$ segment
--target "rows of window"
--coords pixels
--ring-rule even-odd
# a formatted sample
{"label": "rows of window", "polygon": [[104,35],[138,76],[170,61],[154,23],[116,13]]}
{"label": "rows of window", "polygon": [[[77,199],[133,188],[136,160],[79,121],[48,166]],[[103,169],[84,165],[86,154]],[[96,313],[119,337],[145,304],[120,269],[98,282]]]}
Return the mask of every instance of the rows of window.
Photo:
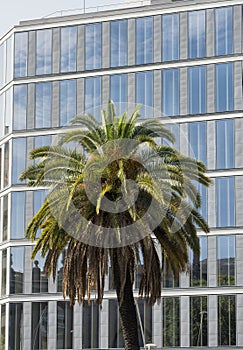
{"label": "rows of window", "polygon": [[[82,335],[82,348],[86,349],[99,347],[101,333],[99,332],[100,315],[101,312],[98,305],[92,301],[89,306],[86,301],[80,309],[82,316],[82,325],[78,326],[74,324],[74,313],[68,302],[57,301],[56,326],[56,349],[72,349],[73,345],[73,335],[75,331]],[[189,299],[190,339],[190,346],[208,346],[208,334],[210,325],[208,321],[208,300],[207,296],[194,296]],[[236,295],[222,295],[217,297],[218,321],[218,346],[227,346],[236,345]],[[171,347],[180,346],[181,332],[180,320],[181,318],[181,297],[164,297],[162,300],[162,338],[164,347]],[[6,328],[12,329],[9,335],[9,349],[17,350],[23,348],[24,340],[24,323],[29,315],[24,315],[24,303],[11,303],[8,305],[9,311],[9,327],[7,327],[6,310],[6,304],[1,305],[1,333],[2,344],[4,341]],[[31,320],[28,321],[31,326],[31,348],[36,349],[48,349],[48,324],[49,308],[48,302],[32,302],[31,307]],[[109,299],[108,324],[108,344],[109,348],[122,348],[124,344],[118,312],[117,301]],[[146,342],[152,341],[153,335],[152,315],[153,311],[151,306],[146,304],[143,300],[138,300],[138,306]],[[140,340],[140,345],[143,346],[143,342],[139,328]]]}
{"label": "rows of window", "polygon": [[[153,40],[154,16],[149,17],[136,18],[134,31],[135,35],[136,44],[128,43],[128,20],[111,21],[109,24],[110,28],[110,67],[124,66],[128,65],[128,51],[134,48],[135,54],[135,64],[145,64],[154,62],[153,53]],[[72,26],[60,28],[60,41],[59,72],[73,72],[77,70],[80,65],[77,58],[78,56],[79,42],[84,41],[85,61],[83,70],[90,70],[102,68],[102,38],[103,32],[101,23],[89,24],[84,26],[84,38],[79,35],[78,26]],[[180,13],[161,15],[161,59],[163,62],[168,61],[180,60],[179,46],[180,48]],[[206,39],[206,10],[192,11],[187,13],[188,31],[188,58],[198,58],[207,56]],[[215,20],[215,54],[220,55],[233,54],[233,7],[219,8],[214,10]],[[35,57],[35,74],[38,75],[57,73],[53,67],[53,29],[44,29],[35,31],[36,50]],[[15,33],[14,64],[14,78],[23,77],[29,75],[27,66],[29,45],[28,46],[29,36],[28,32]],[[160,35],[157,31],[155,35]],[[127,47],[132,44],[131,48]]]}

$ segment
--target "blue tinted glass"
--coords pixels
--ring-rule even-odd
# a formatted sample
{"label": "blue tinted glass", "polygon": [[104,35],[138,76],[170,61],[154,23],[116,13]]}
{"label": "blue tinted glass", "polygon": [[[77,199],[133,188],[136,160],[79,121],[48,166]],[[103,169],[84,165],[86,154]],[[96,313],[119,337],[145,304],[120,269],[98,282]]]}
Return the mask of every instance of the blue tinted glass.
{"label": "blue tinted glass", "polygon": [[162,112],[164,116],[174,116],[179,114],[179,70],[177,69],[169,69],[167,70],[163,70],[162,73]]}
{"label": "blue tinted glass", "polygon": [[75,26],[71,27],[67,27],[61,28],[61,72],[66,72],[75,71],[76,69],[76,61],[77,39],[77,28],[78,27]]}
{"label": "blue tinted glass", "polygon": [[219,112],[228,111],[233,110],[234,106],[233,95],[233,64],[231,63],[225,63],[221,64],[216,64],[216,111]]}
{"label": "blue tinted glass", "polygon": [[147,63],[151,63],[153,58],[153,41],[152,43],[153,37],[153,18],[151,17],[146,17],[144,18],[137,18],[136,21],[136,63],[139,64]]}
{"label": "blue tinted glass", "polygon": [[51,143],[51,136],[49,135],[43,135],[39,136],[36,136],[34,139],[34,148],[38,148],[40,147],[49,146]]}
{"label": "blue tinted glass", "polygon": [[233,235],[226,235],[224,236],[218,236],[217,239],[217,259],[218,285],[235,285],[235,256],[236,258],[235,249],[235,236]]}
{"label": "blue tinted glass", "polygon": [[206,141],[205,143],[206,137],[206,123],[204,122],[192,122],[194,123],[189,123],[189,152],[190,156],[199,160],[206,164],[207,159],[206,150]]}
{"label": "blue tinted glass", "polygon": [[234,177],[224,177],[220,178],[216,178],[216,198],[217,220],[217,226],[220,227],[234,226],[235,222],[235,205],[234,192],[235,194],[234,187]]}
{"label": "blue tinted glass", "polygon": [[194,255],[191,249],[190,250],[190,259],[191,269],[190,278],[191,286],[207,286],[207,260],[208,256],[207,249],[207,237],[201,237],[199,238],[200,248],[200,256],[198,257]]}
{"label": "blue tinted glass", "polygon": [[13,139],[12,150],[12,183],[15,184],[23,184],[23,182],[19,180],[20,173],[26,168],[26,138],[15,138]]}
{"label": "blue tinted glass", "polygon": [[199,212],[206,221],[207,219],[207,189],[204,185],[200,184],[197,184],[198,191],[201,197],[201,206],[198,210]]}
{"label": "blue tinted glass", "polygon": [[119,21],[114,21],[110,23],[110,47],[111,51],[110,62],[111,67],[122,66],[126,65],[127,63],[127,20],[121,20]]}
{"label": "blue tinted glass", "polygon": [[180,150],[180,124],[172,123],[174,124],[166,124],[165,127],[170,131],[171,131],[175,138],[175,141],[172,145],[172,143],[168,141],[163,139],[163,144],[166,145],[171,146],[177,150]]}
{"label": "blue tinted glass", "polygon": [[76,80],[64,80],[60,82],[60,126],[67,125],[70,121],[76,114]]}
{"label": "blue tinted glass", "polygon": [[233,50],[233,33],[232,12],[232,7],[227,7],[225,8],[221,8],[215,9],[215,24],[216,46],[216,55],[232,54]]}
{"label": "blue tinted glass", "polygon": [[115,103],[116,107],[116,111],[118,115],[125,111],[121,108],[125,105],[122,104],[127,102],[127,75],[125,74],[121,74],[119,75],[112,75],[110,78],[110,99]]}
{"label": "blue tinted glass", "polygon": [[139,72],[141,73],[136,73],[136,104],[141,104],[140,110],[140,114],[144,117],[152,117],[153,115],[152,111],[153,103],[153,72]]}
{"label": "blue tinted glass", "polygon": [[14,39],[15,37],[14,46],[14,77],[22,77],[27,76],[27,68],[28,58],[27,60],[28,52],[28,35],[27,31],[22,33],[16,33]]}
{"label": "blue tinted glass", "polygon": [[205,57],[206,55],[206,45],[205,24],[205,12],[206,11],[202,10],[201,11],[197,11],[189,12],[188,15],[188,35],[189,33],[188,42],[188,57],[190,58]]}
{"label": "blue tinted glass", "polygon": [[217,120],[216,123],[216,167],[221,169],[228,168],[233,168],[234,166],[234,120],[230,119],[226,120]]}
{"label": "blue tinted glass", "polygon": [[36,128],[40,128],[49,127],[51,126],[51,102],[52,98],[51,83],[49,82],[46,82],[42,83],[37,83],[36,86],[36,98],[35,119],[35,124]]}
{"label": "blue tinted glass", "polygon": [[197,67],[192,67],[188,68],[188,76],[189,82],[188,86],[189,98],[189,113],[192,114],[201,114],[206,112],[206,70],[205,66],[199,66]]}
{"label": "blue tinted glass", "polygon": [[171,15],[166,15],[162,16],[162,60],[165,61],[178,60],[179,58],[179,14],[169,14]]}
{"label": "blue tinted glass", "polygon": [[10,238],[17,239],[24,238],[25,224],[25,192],[13,192],[11,195],[11,223]]}
{"label": "blue tinted glass", "polygon": [[[41,207],[44,202],[44,201],[46,197],[47,191],[45,190],[37,190],[35,191],[34,192],[34,210],[33,215],[35,215]],[[36,238],[37,237],[39,237],[41,232],[40,228],[37,232]]]}
{"label": "blue tinted glass", "polygon": [[13,130],[17,130],[26,129],[26,124],[27,104],[27,87],[26,83],[21,85],[15,85],[14,88],[14,101],[13,106],[14,104],[13,121]]}
{"label": "blue tinted glass", "polygon": [[44,74],[50,74],[52,71],[52,31],[51,29],[47,29],[45,30],[41,30],[37,31],[36,44],[36,73],[37,75]]}
{"label": "blue tinted glass", "polygon": [[89,24],[85,26],[85,64],[86,70],[97,69],[101,68],[102,54],[102,30],[101,23],[96,23],[98,24]]}
{"label": "blue tinted glass", "polygon": [[101,80],[100,76],[95,78],[86,78],[85,81],[85,113],[86,113],[93,115],[98,121],[100,118],[101,97]]}
{"label": "blue tinted glass", "polygon": [[10,250],[10,294],[14,294],[23,293],[24,279],[24,247],[12,247]]}

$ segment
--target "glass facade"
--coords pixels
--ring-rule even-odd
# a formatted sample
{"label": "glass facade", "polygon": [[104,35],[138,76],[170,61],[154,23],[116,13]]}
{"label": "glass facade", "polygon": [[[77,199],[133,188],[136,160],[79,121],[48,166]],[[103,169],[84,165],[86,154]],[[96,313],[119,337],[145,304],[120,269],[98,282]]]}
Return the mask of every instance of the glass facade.
{"label": "glass facade", "polygon": [[233,24],[232,7],[226,7],[224,8],[219,8],[215,9],[215,27],[216,51],[216,55],[221,55],[232,54],[233,52]]}
{"label": "glass facade", "polygon": [[21,130],[26,129],[27,106],[27,84],[22,84],[14,86],[14,93],[13,120],[13,130]]}
{"label": "glass facade", "polygon": [[216,185],[216,212],[217,216],[216,219],[217,227],[221,227],[234,226],[235,222],[235,200],[234,181],[234,177],[223,177],[215,179]]}
{"label": "glass facade", "polygon": [[37,83],[35,87],[36,91],[36,95],[35,116],[35,127],[38,128],[46,128],[51,126],[51,122],[52,92],[52,86],[50,82],[40,82],[42,83]]}
{"label": "glass facade", "polygon": [[13,139],[12,148],[12,155],[13,159],[12,170],[12,183],[15,184],[22,184],[23,182],[19,180],[19,177],[21,173],[26,167],[26,156],[27,158],[26,149],[26,138],[22,137],[23,138],[15,138]]}
{"label": "glass facade", "polygon": [[163,307],[162,305],[163,313],[163,346],[166,347],[171,347],[180,346],[180,298],[178,297],[164,297],[163,300]]}
{"label": "glass facade", "polygon": [[146,17],[142,18],[137,18],[136,21],[136,63],[139,64],[151,63],[153,59],[153,17]]}
{"label": "glass facade", "polygon": [[76,103],[77,99],[76,92],[76,81],[77,80],[74,79],[70,80],[64,80],[60,82],[60,126],[64,126],[68,124],[72,118],[73,119],[76,115]]}
{"label": "glass facade", "polygon": [[146,118],[151,117],[153,117],[153,109],[152,111],[153,104],[153,94],[150,92],[153,92],[153,72],[138,72],[140,73],[136,73],[136,105],[141,103],[140,112],[141,116],[142,116]]}
{"label": "glass facade", "polygon": [[218,281],[218,285],[221,286],[227,286],[234,285],[236,284],[235,273],[236,273],[235,268],[235,236],[233,235],[226,235],[224,236],[218,236],[217,239],[217,263]]}
{"label": "glass facade", "polygon": [[100,115],[101,97],[101,79],[100,77],[97,77],[93,78],[86,78],[85,81],[85,113],[91,114],[92,115],[98,119],[100,119]]}
{"label": "glass facade", "polygon": [[24,256],[25,248],[23,247],[12,247],[10,250],[10,294],[16,294],[23,293],[24,291]]}
{"label": "glass facade", "polygon": [[169,69],[167,70],[163,70],[162,73],[162,112],[163,116],[175,116],[179,114],[179,70],[177,69]]}
{"label": "glass facade", "polygon": [[219,112],[229,111],[233,110],[234,106],[233,95],[234,95],[233,90],[233,64],[231,63],[221,63],[223,64],[218,64],[214,67],[216,67],[216,111]]}
{"label": "glass facade", "polygon": [[47,338],[48,330],[48,303],[46,302],[33,302],[32,305],[32,312],[31,333],[31,344],[32,342],[31,348],[34,349],[39,350],[43,350],[48,349],[48,336]]}
{"label": "glass facade", "polygon": [[111,67],[124,66],[127,64],[127,20],[120,20],[118,21],[112,21],[110,24],[110,55],[111,53],[110,59],[110,63]]}
{"label": "glass facade", "polygon": [[52,73],[52,30],[50,29],[46,29],[44,30],[38,30],[36,33],[36,75],[41,75],[48,74]]}
{"label": "glass facade", "polygon": [[121,74],[117,75],[112,75],[110,78],[110,99],[115,103],[116,109],[117,114],[120,115],[123,111],[124,113],[124,106],[127,101],[127,75],[125,74]]}
{"label": "glass facade", "polygon": [[89,24],[85,26],[85,66],[86,70],[98,69],[101,68],[102,60],[102,28],[101,23],[98,23],[94,24]]}
{"label": "glass facade", "polygon": [[59,301],[61,302],[57,302],[57,349],[71,349],[73,348],[72,344],[73,326],[73,307],[70,306],[69,302]]}
{"label": "glass facade", "polygon": [[207,297],[205,296],[192,296],[194,297],[190,297],[190,345],[193,346],[207,346],[208,344],[208,322]]}
{"label": "glass facade", "polygon": [[39,252],[38,252],[35,257],[32,268],[32,293],[43,293],[48,292],[48,279],[46,274],[44,271],[44,262],[45,262],[44,258],[41,257]]}
{"label": "glass facade", "polygon": [[76,26],[72,26],[70,27],[65,27],[61,28],[61,43],[60,64],[60,68],[61,72],[71,72],[76,70],[76,59],[77,53],[76,55],[77,45],[77,28]]}
{"label": "glass facade", "polygon": [[9,306],[9,329],[11,329],[11,332],[9,332],[9,350],[20,350],[24,349],[23,341],[24,333],[23,309],[23,303],[10,303]]}
{"label": "glass facade", "polygon": [[206,112],[206,67],[204,66],[200,66],[196,67],[192,67],[188,68],[188,90],[189,102],[188,100],[189,108],[189,114],[202,114]]}
{"label": "glass facade", "polygon": [[190,285],[194,287],[197,286],[199,287],[203,287],[207,286],[207,260],[208,256],[207,249],[207,237],[200,237],[200,253],[199,257],[194,255],[191,250],[190,253]]}
{"label": "glass facade", "polygon": [[28,55],[28,32],[24,32],[20,33],[16,33],[14,37],[14,76],[15,78],[28,76],[27,75]]}
{"label": "glass facade", "polygon": [[165,61],[169,61],[178,60],[179,58],[179,14],[170,14],[168,15],[163,15],[162,18],[162,60]]}
{"label": "glass facade", "polygon": [[222,295],[218,296],[218,344],[221,346],[235,346],[236,344],[236,296],[232,295]]}
{"label": "glass facade", "polygon": [[25,224],[25,192],[21,191],[17,191],[19,192],[12,192],[11,197],[11,222],[10,235],[11,239],[19,239],[24,238]]}
{"label": "glass facade", "polygon": [[219,169],[233,168],[234,166],[234,120],[232,119],[227,119],[225,120],[217,120],[216,123],[216,167]]}
{"label": "glass facade", "polygon": [[194,58],[205,57],[206,55],[206,41],[205,20],[205,10],[200,10],[202,11],[197,11],[189,12],[188,15],[188,57],[190,58]]}
{"label": "glass facade", "polygon": [[89,306],[87,301],[86,300],[83,304],[82,319],[82,335],[83,333],[82,342],[82,348],[99,348],[99,305],[92,301],[91,302]]}
{"label": "glass facade", "polygon": [[205,165],[207,162],[207,152],[206,148],[207,146],[205,141],[206,139],[206,122],[192,122],[194,123],[189,123],[189,153],[191,157],[196,158],[196,159],[202,161]]}

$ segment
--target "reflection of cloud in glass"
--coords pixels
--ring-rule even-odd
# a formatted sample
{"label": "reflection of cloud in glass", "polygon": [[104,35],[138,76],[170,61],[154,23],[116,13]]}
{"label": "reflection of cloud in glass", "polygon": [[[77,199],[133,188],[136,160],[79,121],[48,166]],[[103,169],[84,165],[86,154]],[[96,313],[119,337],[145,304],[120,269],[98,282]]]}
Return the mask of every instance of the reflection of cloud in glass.
{"label": "reflection of cloud in glass", "polygon": [[14,130],[18,130],[25,129],[26,127],[26,122],[27,102],[27,86],[28,85],[24,84],[22,85],[18,85],[14,87],[14,113],[13,128]]}
{"label": "reflection of cloud in glass", "polygon": [[36,60],[36,74],[47,74],[51,73],[52,69],[52,31],[51,29],[47,29],[45,30],[41,30],[37,31]]}
{"label": "reflection of cloud in glass", "polygon": [[62,72],[75,71],[76,69],[76,59],[77,39],[77,28],[78,27],[74,26],[73,27],[69,27],[61,28],[61,70]]}
{"label": "reflection of cloud in glass", "polygon": [[45,127],[50,127],[51,123],[51,84],[50,82],[46,82],[44,83],[40,83],[36,84],[36,121],[35,119],[36,125],[34,125],[38,128]]}
{"label": "reflection of cloud in glass", "polygon": [[197,11],[189,12],[188,18],[189,36],[189,57],[192,58],[201,57],[205,56],[205,52],[206,48],[205,45],[206,41],[205,28],[205,10],[200,10],[202,11]]}
{"label": "reflection of cloud in glass", "polygon": [[127,20],[118,20],[120,21],[111,22],[110,29],[111,51],[111,66],[117,66],[126,65],[127,61]]}
{"label": "reflection of cloud in glass", "polygon": [[96,23],[98,24],[90,24],[85,26],[85,42],[86,64],[86,68],[87,70],[92,69],[97,69],[101,67],[101,57],[102,53],[101,48],[101,36],[102,38],[101,29],[101,23]]}

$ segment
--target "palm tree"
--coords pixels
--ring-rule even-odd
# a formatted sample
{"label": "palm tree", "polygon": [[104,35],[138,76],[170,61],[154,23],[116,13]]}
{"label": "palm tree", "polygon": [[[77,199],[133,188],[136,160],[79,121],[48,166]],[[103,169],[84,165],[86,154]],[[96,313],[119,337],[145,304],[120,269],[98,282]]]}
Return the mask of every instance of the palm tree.
{"label": "palm tree", "polygon": [[[94,297],[99,304],[103,301],[105,277],[111,265],[113,284],[117,294],[122,329],[126,350],[139,350],[137,317],[133,293],[134,276],[138,265],[142,263],[143,271],[139,292],[152,305],[161,298],[161,273],[165,265],[168,272],[171,268],[175,276],[188,268],[188,246],[192,249],[195,255],[199,255],[199,242],[196,230],[196,225],[208,233],[208,226],[199,213],[200,199],[195,182],[208,186],[210,181],[205,174],[205,166],[199,161],[184,156],[170,146],[156,144],[159,137],[173,143],[174,137],[156,118],[138,122],[139,108],[135,109],[130,117],[125,113],[118,118],[113,103],[109,102],[107,110],[101,112],[102,123],[98,123],[90,114],[77,117],[73,120],[73,129],[62,136],[57,145],[39,148],[32,151],[30,157],[35,160],[35,164],[26,169],[21,175],[21,180],[28,180],[29,186],[47,186],[50,190],[42,206],[30,222],[26,231],[26,237],[35,241],[38,229],[42,230],[32,254],[33,260],[38,250],[45,258],[45,271],[55,278],[58,258],[66,248],[62,286],[64,298],[69,297],[72,306],[77,299],[80,304],[86,298]],[[77,147],[67,147],[74,142]]]}

